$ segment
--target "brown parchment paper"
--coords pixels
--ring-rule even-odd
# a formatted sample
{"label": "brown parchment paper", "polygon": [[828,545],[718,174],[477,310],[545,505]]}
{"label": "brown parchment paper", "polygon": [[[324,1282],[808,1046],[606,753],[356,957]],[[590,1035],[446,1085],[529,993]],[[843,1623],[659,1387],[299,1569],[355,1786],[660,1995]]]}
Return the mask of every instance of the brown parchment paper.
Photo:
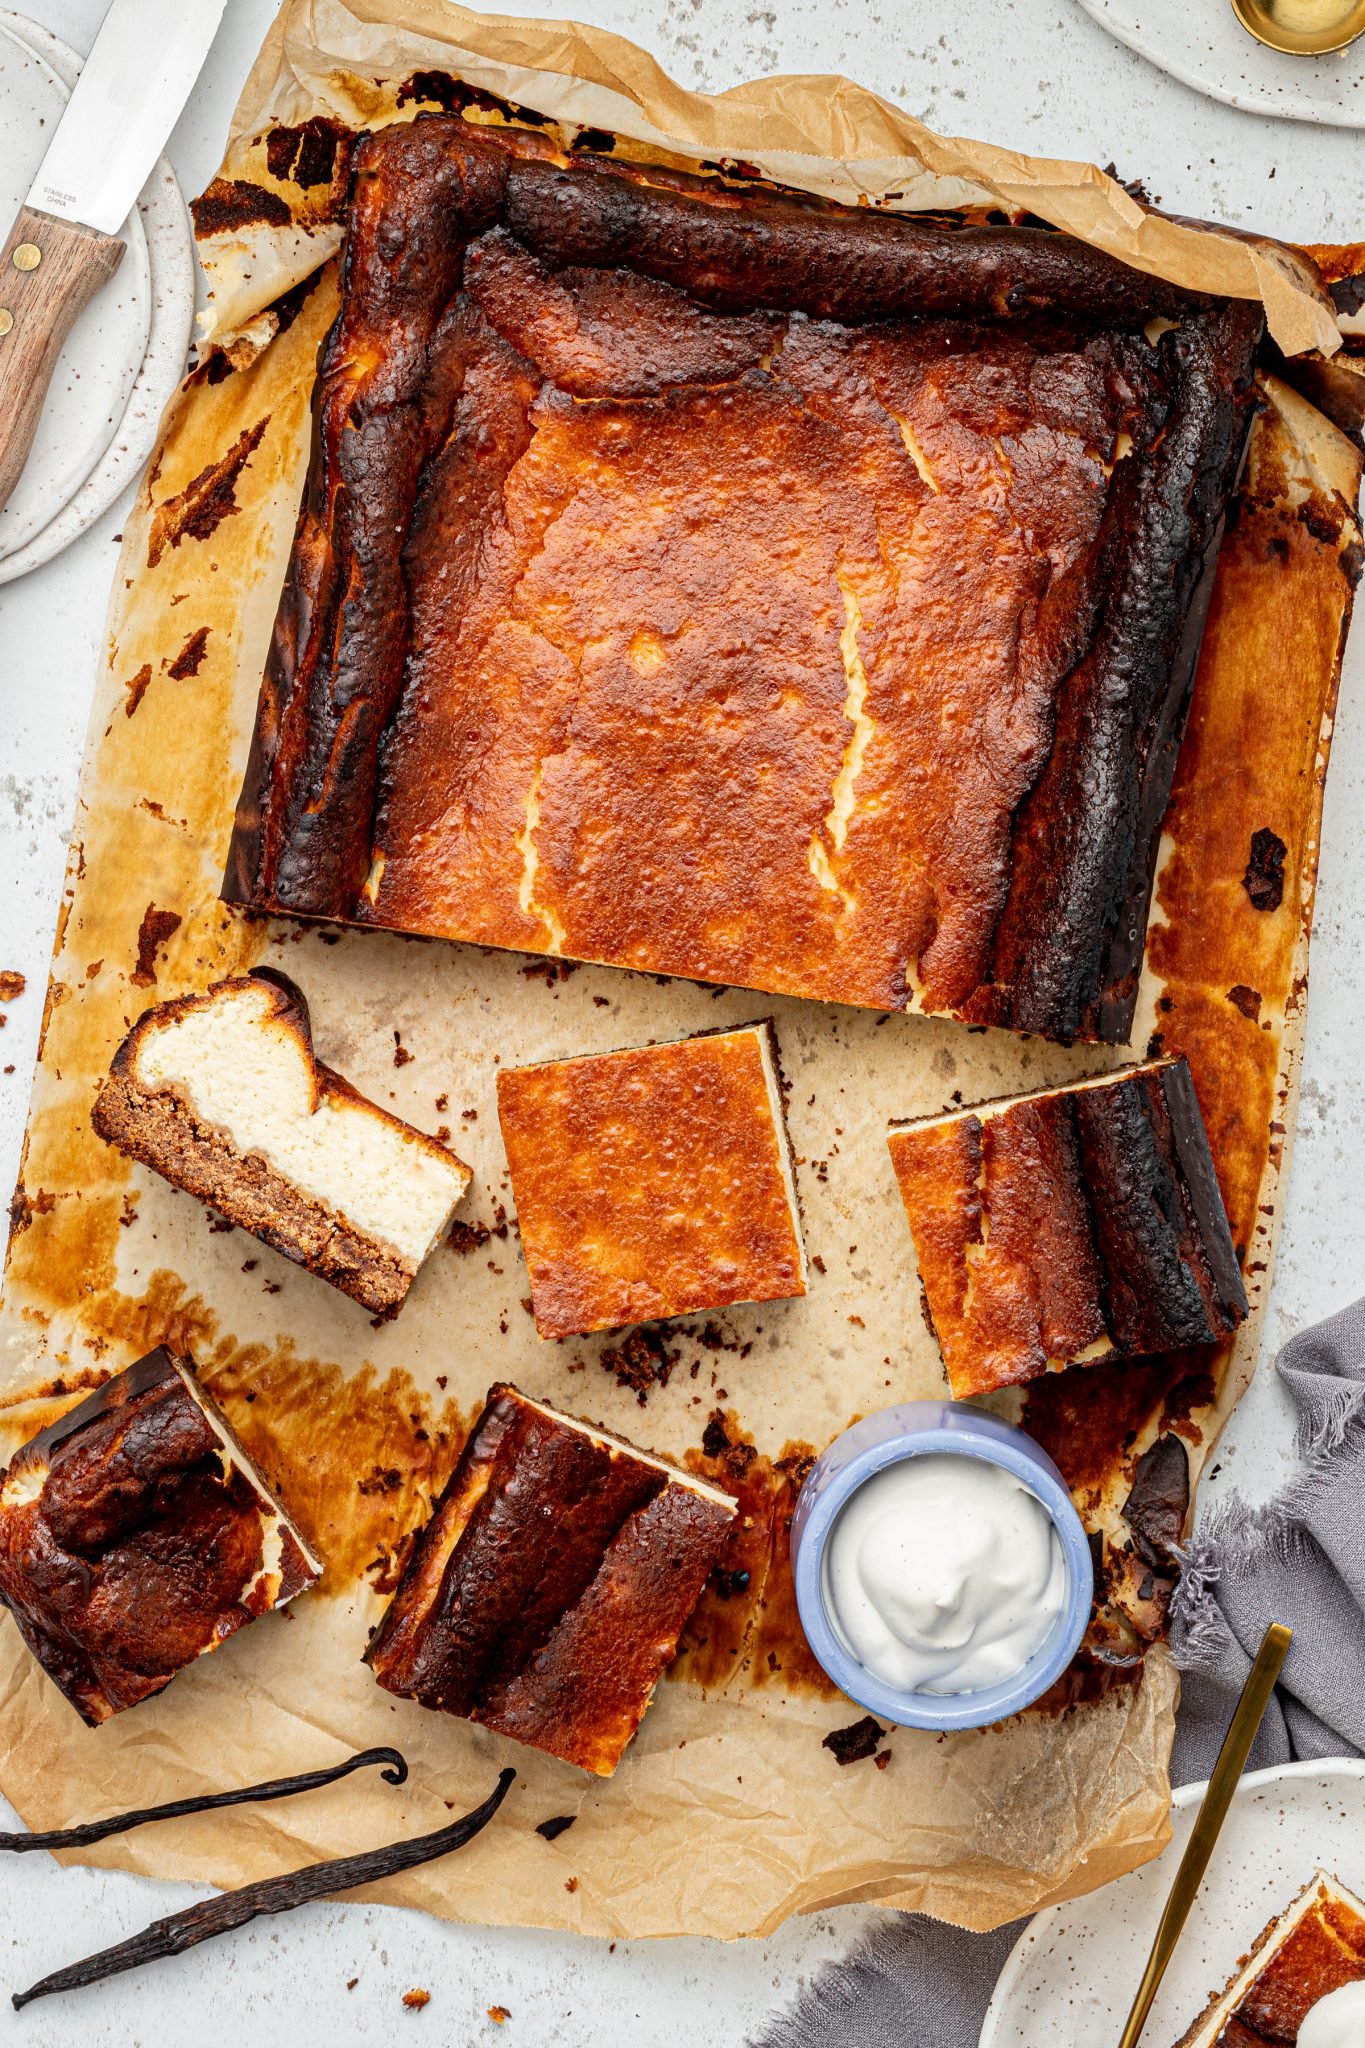
{"label": "brown parchment paper", "polygon": [[[193,1352],[209,1385],[328,1563],[323,1589],[246,1631],[138,1710],[88,1731],[0,1622],[0,1786],[34,1827],[320,1764],[373,1741],[397,1742],[414,1768],[403,1792],[346,1784],[297,1802],[152,1829],[88,1852],[88,1860],[228,1884],[435,1825],[482,1796],[505,1760],[520,1772],[499,1821],[459,1856],[390,1884],[378,1895],[454,1918],[558,1926],[601,1935],[767,1932],[794,1910],[878,1897],[981,1928],[1100,1883],[1154,1854],[1166,1839],[1174,1673],[1159,1643],[1116,1684],[1093,1671],[1072,1697],[999,1728],[944,1739],[892,1730],[887,1765],[838,1766],[820,1739],[861,1712],[820,1682],[795,1626],[780,1518],[800,1458],[870,1407],[945,1390],[884,1142],[887,1119],[1096,1070],[1132,1054],[1053,1047],[931,1019],[883,1016],[429,942],[248,922],[219,904],[218,891],[269,632],[306,468],[316,351],[336,308],[335,232],[297,193],[274,234],[273,290],[324,263],[313,289],[263,318],[260,279],[228,230],[213,235],[221,335],[257,331],[183,387],[124,537],[81,789],[0,1317],[0,1456],[106,1374],[163,1339]],[[1027,1419],[1061,1459],[1088,1520],[1117,1537],[1131,1463],[1164,1427],[1184,1433],[1196,1469],[1253,1367],[1293,1114],[1321,795],[1355,551],[1356,452],[1309,405],[1268,379],[1238,518],[1224,548],[1190,728],[1168,817],[1134,1054],[1153,1038],[1190,1055],[1257,1313],[1220,1356],[1055,1379],[1029,1399]],[[749,1592],[705,1595],[684,1652],[614,1780],[606,1782],[380,1692],[358,1660],[410,1536],[446,1476],[489,1381],[499,1377],[694,1463],[712,1418],[737,1446],[758,1548]],[[641,1403],[612,1373],[609,1338],[541,1345],[531,1323],[493,1097],[497,1065],[612,1047],[769,1014],[777,1021],[813,1278],[810,1296],[668,1327],[660,1340],[672,1371]],[[114,1046],[140,1009],[261,959],[286,967],[310,998],[319,1055],[423,1129],[445,1129],[474,1170],[463,1245],[434,1254],[398,1320],[385,1326],[102,1146],[89,1111]],[[914,140],[938,178],[966,157],[844,81],[770,81],[709,101],[679,92],[640,52],[591,30],[492,21],[444,7],[291,0],[270,36],[238,110],[225,178],[263,177],[262,125],[394,112],[400,78],[439,65],[565,121],[655,123],[674,149],[738,150],[815,189],[860,189]],[[1114,235],[1123,215],[1101,175],[982,151],[972,169],[1029,181],[1030,206],[1084,205]],[[1257,911],[1242,882],[1252,832],[1265,826],[1285,841],[1283,903]],[[1222,240],[1175,229],[1160,255],[1185,282],[1221,282]],[[568,1812],[578,1824],[550,1845],[533,1824]]]}

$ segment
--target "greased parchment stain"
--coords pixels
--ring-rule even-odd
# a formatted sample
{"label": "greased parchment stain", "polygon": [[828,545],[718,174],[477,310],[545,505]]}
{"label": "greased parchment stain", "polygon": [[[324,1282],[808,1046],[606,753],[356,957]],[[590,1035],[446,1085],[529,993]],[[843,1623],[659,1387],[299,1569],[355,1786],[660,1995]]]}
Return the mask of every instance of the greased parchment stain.
{"label": "greased parchment stain", "polygon": [[722,1555],[681,1638],[678,1658],[669,1674],[720,1690],[737,1681],[756,1687],[839,1698],[839,1691],[814,1658],[802,1630],[796,1604],[789,1548],[790,1525],[798,1494],[817,1452],[809,1443],[787,1443],[776,1459],[759,1453],[733,1412],[716,1410],[706,1427],[702,1449],[686,1455],[688,1468],[735,1496],[740,1506]]}

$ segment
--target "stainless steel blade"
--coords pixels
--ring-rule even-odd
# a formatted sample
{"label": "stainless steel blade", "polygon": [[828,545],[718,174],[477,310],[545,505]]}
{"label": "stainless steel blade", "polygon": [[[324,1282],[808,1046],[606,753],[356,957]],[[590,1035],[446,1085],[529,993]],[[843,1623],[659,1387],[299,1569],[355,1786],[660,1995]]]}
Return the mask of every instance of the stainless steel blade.
{"label": "stainless steel blade", "polygon": [[121,227],[178,118],[216,32],[226,0],[113,0],[28,196],[29,206],[112,235]]}

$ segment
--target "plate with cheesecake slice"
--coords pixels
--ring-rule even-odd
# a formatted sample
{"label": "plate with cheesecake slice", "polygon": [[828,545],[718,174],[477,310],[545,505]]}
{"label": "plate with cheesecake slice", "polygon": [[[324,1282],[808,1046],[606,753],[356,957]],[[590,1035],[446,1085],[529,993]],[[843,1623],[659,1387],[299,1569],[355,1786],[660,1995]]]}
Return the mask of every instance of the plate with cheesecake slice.
{"label": "plate with cheesecake slice", "polygon": [[[1143,2031],[1150,2048],[1251,2048],[1355,2039],[1354,2033],[1326,2030],[1353,2001],[1365,1995],[1365,1760],[1294,1763],[1247,1774],[1240,1784],[1212,1864]],[[979,2048],[1073,2048],[1118,2036],[1130,2007],[1158,1920],[1206,1787],[1195,1783],[1174,1793],[1171,1844],[1156,1861],[1095,1893],[1038,1915],[1023,1933],[998,1981]]]}

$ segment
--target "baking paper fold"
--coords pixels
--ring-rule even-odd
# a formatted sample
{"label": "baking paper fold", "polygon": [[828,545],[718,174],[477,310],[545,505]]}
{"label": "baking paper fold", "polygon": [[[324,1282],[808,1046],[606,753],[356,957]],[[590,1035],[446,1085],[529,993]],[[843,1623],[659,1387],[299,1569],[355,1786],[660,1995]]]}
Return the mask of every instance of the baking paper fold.
{"label": "baking paper fold", "polygon": [[[819,1448],[860,1412],[945,1391],[884,1139],[888,1120],[1093,1072],[1142,1053],[1153,1033],[1191,1058],[1256,1309],[1234,1348],[1195,1363],[1176,1410],[1137,1373],[1128,1452],[1076,1491],[1089,1520],[1118,1534],[1130,1463],[1162,1428],[1180,1427],[1196,1471],[1254,1365],[1294,1111],[1321,793],[1349,595],[1357,455],[1307,404],[1268,380],[1235,535],[1227,542],[1166,834],[1133,1050],[1057,1047],[935,1019],[875,1014],[447,944],[244,920],[217,899],[260,678],[308,461],[314,365],[336,304],[335,227],[290,220],[255,245],[221,234],[210,243],[219,335],[257,321],[238,368],[201,370],[181,391],[125,532],[82,780],[0,1319],[0,1456],[96,1381],[162,1340],[193,1352],[210,1388],[329,1566],[324,1588],[254,1625],[139,1709],[87,1730],[0,1620],[0,1788],[36,1827],[331,1763],[351,1748],[393,1742],[414,1767],[401,1792],[358,1778],[295,1801],[144,1830],[82,1859],[227,1885],[440,1825],[484,1796],[508,1760],[519,1778],[497,1820],[458,1856],[389,1884],[378,1894],[452,1918],[567,1928],[601,1936],[765,1933],[789,1914],[852,1899],[884,1899],[982,1929],[1090,1887],[1154,1855],[1166,1841],[1175,1676],[1164,1649],[1100,1700],[954,1737],[890,1730],[875,1760],[840,1767],[822,1740],[862,1711],[813,1687],[776,1565],[766,1607],[710,1605],[710,1618],[610,1782],[381,1692],[359,1660],[407,1538],[422,1521],[492,1380],[505,1379],[670,1456],[695,1456],[710,1417],[765,1461]],[[642,1403],[613,1376],[610,1336],[542,1345],[533,1329],[494,1104],[497,1066],[611,1048],[769,1016],[776,1020],[812,1276],[810,1296],[668,1326],[669,1375]],[[88,1114],[114,1048],[140,1010],[260,960],[285,968],[310,998],[317,1054],[376,1100],[450,1141],[474,1169],[467,1250],[438,1249],[387,1326],[100,1144]],[[904,188],[921,204],[980,199],[987,170],[1002,196],[1101,235],[1154,238],[1170,263],[1228,263],[1249,284],[1252,245],[1152,221],[1101,174],[943,142],[846,81],[773,80],[709,100],[679,92],[640,51],[591,29],[489,20],[452,8],[291,0],[269,37],[237,111],[224,176],[264,178],[263,127],[393,111],[399,81],[441,67],[562,120],[660,135],[677,154],[734,155],[839,197]],[[1270,825],[1286,845],[1283,905],[1258,913],[1241,883],[1251,833]],[[263,308],[305,260],[321,277],[286,324]],[[1285,285],[1306,337],[1327,346],[1314,300]],[[549,1844],[534,1825],[569,1813],[576,1824]]]}

